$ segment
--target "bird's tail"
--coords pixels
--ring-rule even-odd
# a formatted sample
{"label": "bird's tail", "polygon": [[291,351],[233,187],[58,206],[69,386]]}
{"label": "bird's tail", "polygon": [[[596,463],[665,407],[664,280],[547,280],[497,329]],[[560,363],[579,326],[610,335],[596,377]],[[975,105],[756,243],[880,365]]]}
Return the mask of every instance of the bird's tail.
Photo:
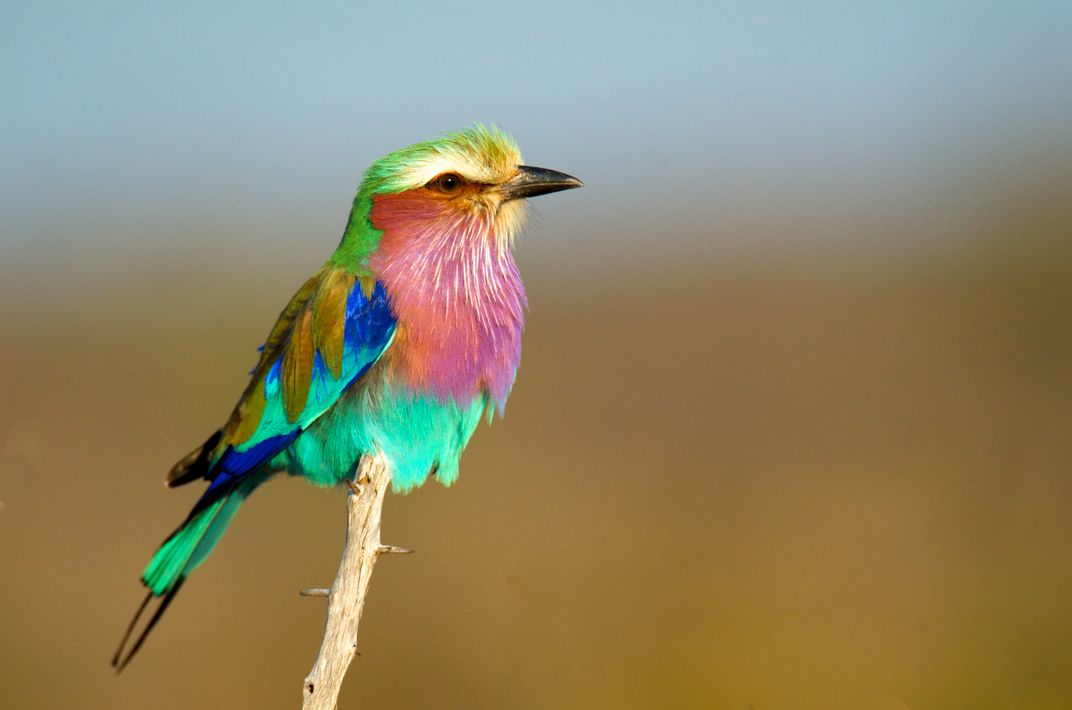
{"label": "bird's tail", "polygon": [[[154,555],[142,574],[141,580],[149,591],[127,629],[111,663],[119,673],[137,652],[182,585],[186,577],[207,558],[212,551],[251,489],[235,488],[207,503],[202,498],[184,523],[169,536]],[[162,599],[144,628],[124,656],[124,649],[140,619],[154,597]]]}

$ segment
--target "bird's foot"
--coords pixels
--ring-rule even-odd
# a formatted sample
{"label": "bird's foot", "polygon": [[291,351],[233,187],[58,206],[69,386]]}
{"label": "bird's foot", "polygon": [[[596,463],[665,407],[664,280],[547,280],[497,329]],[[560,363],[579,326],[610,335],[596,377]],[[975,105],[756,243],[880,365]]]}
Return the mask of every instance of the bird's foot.
{"label": "bird's foot", "polygon": [[357,496],[361,495],[362,491],[361,485],[371,482],[371,479],[366,472],[359,468],[355,473],[353,478],[346,478],[346,484],[354,495]]}

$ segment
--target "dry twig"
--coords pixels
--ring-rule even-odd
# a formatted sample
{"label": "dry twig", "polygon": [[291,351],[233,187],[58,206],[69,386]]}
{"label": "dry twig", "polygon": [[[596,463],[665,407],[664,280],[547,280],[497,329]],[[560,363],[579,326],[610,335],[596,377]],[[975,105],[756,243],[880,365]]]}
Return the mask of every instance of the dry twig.
{"label": "dry twig", "polygon": [[385,494],[390,482],[390,475],[380,457],[366,457],[362,460],[357,477],[358,484],[351,484],[351,491],[347,498],[347,529],[346,540],[337,576],[330,589],[309,589],[301,591],[303,596],[326,596],[328,600],[327,619],[322,644],[313,668],[305,680],[303,691],[303,710],[333,710],[336,706],[343,679],[355,654],[359,625],[374,565],[380,554],[413,552],[402,548],[380,544],[381,513]]}

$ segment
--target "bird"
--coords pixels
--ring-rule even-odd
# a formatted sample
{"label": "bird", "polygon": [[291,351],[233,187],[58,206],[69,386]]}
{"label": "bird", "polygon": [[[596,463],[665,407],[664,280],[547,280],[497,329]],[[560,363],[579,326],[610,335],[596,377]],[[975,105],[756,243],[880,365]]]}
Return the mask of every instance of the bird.
{"label": "bird", "polygon": [[[242,504],[257,487],[278,474],[299,476],[320,487],[351,482],[364,457],[379,456],[389,471],[394,493],[407,493],[431,478],[449,487],[458,477],[460,455],[480,422],[502,414],[518,370],[527,297],[511,247],[525,222],[527,198],[584,186],[580,180],[559,171],[525,165],[516,141],[496,126],[475,125],[397,150],[372,163],[362,178],[340,242],[326,263],[296,291],[268,334],[247,385],[226,422],[172,468],[165,479],[170,488],[205,479],[209,483],[183,522],[166,538],[143,571],[140,581],[148,590],[111,661],[118,673],[131,661],[193,570],[208,558]],[[126,647],[139,621],[155,598],[156,608],[134,643]]]}

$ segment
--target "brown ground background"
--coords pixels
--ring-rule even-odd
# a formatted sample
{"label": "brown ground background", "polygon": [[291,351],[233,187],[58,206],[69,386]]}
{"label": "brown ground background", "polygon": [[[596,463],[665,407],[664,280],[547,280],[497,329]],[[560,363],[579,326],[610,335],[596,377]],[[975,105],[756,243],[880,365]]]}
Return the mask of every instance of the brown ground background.
{"label": "brown ground background", "polygon": [[[378,566],[343,707],[588,708],[1052,708],[1072,706],[1072,216],[1068,172],[1026,171],[1035,177],[988,188],[921,221],[884,217],[881,235],[868,216],[835,226],[784,224],[787,247],[683,253],[652,251],[643,265],[586,274],[521,259],[533,304],[523,366],[506,418],[477,433],[454,489],[432,487],[387,501],[384,539],[419,551]],[[0,444],[0,706],[11,708],[293,708],[318,645],[325,604],[297,596],[300,588],[328,583],[338,562],[344,514],[342,494],[281,480],[257,492],[209,563],[197,572],[127,674],[115,679],[107,660],[141,594],[135,578],[151,552],[197,497],[196,489],[167,492],[160,483],[167,468],[225,416],[276,310],[329,246],[330,238],[285,271],[251,267],[228,282],[199,266],[202,249],[134,269],[118,253],[92,274],[66,263],[47,288],[9,288],[2,311]],[[748,243],[748,233],[728,225],[667,225],[697,238]],[[569,231],[547,202],[544,230]]]}

